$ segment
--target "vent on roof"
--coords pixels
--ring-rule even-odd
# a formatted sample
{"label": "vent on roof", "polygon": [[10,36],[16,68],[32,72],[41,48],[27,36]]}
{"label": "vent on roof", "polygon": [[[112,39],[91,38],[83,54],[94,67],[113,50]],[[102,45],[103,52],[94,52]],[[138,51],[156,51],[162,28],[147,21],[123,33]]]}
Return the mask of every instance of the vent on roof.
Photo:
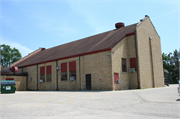
{"label": "vent on roof", "polygon": [[18,72],[18,67],[13,66],[11,69],[11,71],[15,73],[16,72]]}
{"label": "vent on roof", "polygon": [[42,48],[41,51],[44,50],[46,50],[46,48]]}
{"label": "vent on roof", "polygon": [[117,29],[122,28],[120,27],[124,27],[124,23],[122,22],[118,22],[120,23],[116,23],[115,26]]}

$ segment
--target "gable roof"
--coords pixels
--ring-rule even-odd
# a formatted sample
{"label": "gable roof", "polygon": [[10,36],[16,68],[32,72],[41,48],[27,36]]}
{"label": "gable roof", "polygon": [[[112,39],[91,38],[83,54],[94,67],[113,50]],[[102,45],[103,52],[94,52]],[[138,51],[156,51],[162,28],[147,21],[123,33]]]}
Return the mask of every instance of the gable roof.
{"label": "gable roof", "polygon": [[48,62],[64,59],[89,54],[105,51],[111,50],[112,48],[126,36],[128,35],[132,35],[135,33],[136,25],[138,24],[132,24],[132,25],[109,31],[99,34],[85,38],[75,41],[65,44],[61,45],[41,51],[26,59],[14,65],[14,66],[21,67],[29,66],[43,63]]}

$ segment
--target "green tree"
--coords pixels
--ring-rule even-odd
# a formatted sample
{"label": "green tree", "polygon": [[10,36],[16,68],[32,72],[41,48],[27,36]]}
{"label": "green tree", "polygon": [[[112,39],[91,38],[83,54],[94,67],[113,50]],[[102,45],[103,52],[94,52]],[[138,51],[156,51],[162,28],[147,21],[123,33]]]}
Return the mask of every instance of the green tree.
{"label": "green tree", "polygon": [[22,57],[21,54],[18,49],[15,48],[11,49],[9,45],[2,44],[4,45],[0,45],[1,49],[1,55],[0,53],[1,59],[1,66],[4,67],[9,67],[11,63],[12,63],[18,60]]}
{"label": "green tree", "polygon": [[169,72],[167,77],[170,81],[172,83],[177,83],[179,79],[179,61],[180,51],[179,53],[176,49],[175,51],[172,52],[174,53],[165,54],[164,52],[162,55],[163,61],[163,65],[164,69],[165,69]]}

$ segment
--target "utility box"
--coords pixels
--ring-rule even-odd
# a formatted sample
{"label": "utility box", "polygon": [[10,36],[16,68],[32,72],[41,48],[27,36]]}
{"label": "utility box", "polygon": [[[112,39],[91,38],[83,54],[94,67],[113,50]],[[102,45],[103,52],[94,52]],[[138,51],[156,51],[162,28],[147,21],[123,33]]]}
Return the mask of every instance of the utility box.
{"label": "utility box", "polygon": [[15,93],[16,88],[15,85],[15,81],[13,80],[1,80],[1,94],[4,93]]}

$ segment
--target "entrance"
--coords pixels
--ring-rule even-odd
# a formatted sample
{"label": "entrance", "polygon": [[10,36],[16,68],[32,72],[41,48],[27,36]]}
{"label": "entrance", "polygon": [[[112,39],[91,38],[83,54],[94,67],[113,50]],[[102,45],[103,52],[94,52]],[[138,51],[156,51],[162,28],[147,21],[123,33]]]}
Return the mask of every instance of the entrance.
{"label": "entrance", "polygon": [[91,74],[86,74],[86,90],[91,90]]}

